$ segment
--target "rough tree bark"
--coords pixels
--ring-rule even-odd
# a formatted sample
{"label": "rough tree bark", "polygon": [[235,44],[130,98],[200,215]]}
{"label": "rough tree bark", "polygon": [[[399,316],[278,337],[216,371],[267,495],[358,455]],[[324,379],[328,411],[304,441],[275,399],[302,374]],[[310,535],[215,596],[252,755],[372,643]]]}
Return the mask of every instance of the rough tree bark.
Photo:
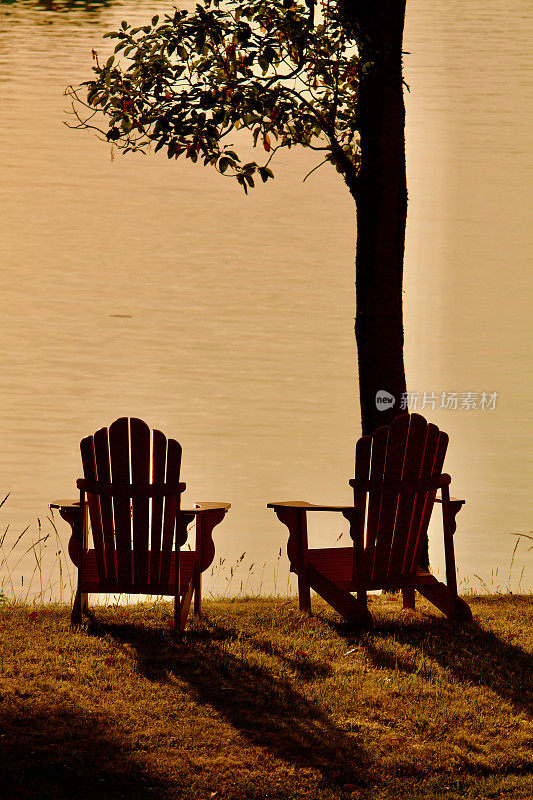
{"label": "rough tree bark", "polygon": [[[348,25],[357,26],[361,43],[360,85],[356,112],[359,120],[361,144],[361,164],[357,179],[349,187],[356,202],[357,216],[356,281],[356,316],[355,331],[357,344],[362,425],[363,433],[368,434],[381,425],[387,424],[402,411],[399,404],[406,389],[403,350],[402,286],[407,199],[405,156],[405,111],[403,98],[402,45],[406,0],[342,0],[341,6]],[[394,396],[394,403],[383,402],[378,409],[376,398],[378,391]]]}

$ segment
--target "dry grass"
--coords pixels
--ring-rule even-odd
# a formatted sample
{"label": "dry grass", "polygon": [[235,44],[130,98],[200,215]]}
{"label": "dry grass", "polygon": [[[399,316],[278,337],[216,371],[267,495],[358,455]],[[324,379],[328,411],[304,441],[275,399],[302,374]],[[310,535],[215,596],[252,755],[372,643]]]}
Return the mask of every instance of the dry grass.
{"label": "dry grass", "polygon": [[172,610],[165,604],[96,609],[99,623],[72,632],[66,606],[0,605],[0,797],[45,800],[194,799],[362,798],[366,800],[528,798],[533,797],[533,654],[533,597],[502,596],[470,598],[477,623],[460,629],[434,615],[424,603],[417,613],[402,612],[398,600],[377,597],[372,608],[377,624],[375,632],[357,635],[337,627],[335,615],[317,600],[315,618],[301,616],[293,599],[220,600],[205,603],[205,616],[180,639],[168,625]]}

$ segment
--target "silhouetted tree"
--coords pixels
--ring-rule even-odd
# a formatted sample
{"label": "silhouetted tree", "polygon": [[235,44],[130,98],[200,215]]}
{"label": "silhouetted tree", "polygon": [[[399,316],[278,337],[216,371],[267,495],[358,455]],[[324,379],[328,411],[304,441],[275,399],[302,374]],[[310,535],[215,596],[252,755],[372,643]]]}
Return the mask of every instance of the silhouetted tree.
{"label": "silhouetted tree", "polygon": [[[357,223],[356,277],[356,331],[363,433],[368,433],[400,412],[400,400],[405,388],[403,355],[402,280],[407,198],[405,168],[402,46],[405,0],[326,0],[316,9],[314,0],[250,0],[207,0],[191,14],[181,9],[136,29],[123,22],[120,29],[105,35],[116,40],[115,54],[101,65],[95,53],[94,78],[77,89],[69,87],[78,128],[94,128],[123,152],[163,148],[169,159],[183,157],[214,167],[221,174],[236,179],[246,193],[258,177],[264,182],[274,177],[270,166],[277,150],[301,145],[316,151],[340,173],[356,203]],[[249,130],[254,145],[265,154],[262,161],[243,162],[234,146],[226,143],[228,134],[238,128]],[[378,408],[375,394],[392,395],[395,402]],[[128,57],[124,64],[117,62],[118,55]]]}

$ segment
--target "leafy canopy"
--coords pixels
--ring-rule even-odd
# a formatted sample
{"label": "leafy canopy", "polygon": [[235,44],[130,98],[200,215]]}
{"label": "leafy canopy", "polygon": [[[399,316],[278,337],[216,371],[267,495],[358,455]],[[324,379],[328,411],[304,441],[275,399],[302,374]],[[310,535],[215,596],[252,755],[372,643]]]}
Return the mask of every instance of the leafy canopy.
{"label": "leafy canopy", "polygon": [[[320,13],[315,12],[315,0],[300,3],[296,0],[207,0],[192,13],[176,9],[161,20],[155,15],[150,24],[135,28],[123,21],[119,30],[105,34],[117,41],[114,53],[103,66],[93,51],[95,78],[77,89],[67,88],[78,123],[73,127],[93,128],[125,152],[165,149],[169,159],[181,156],[213,166],[219,173],[236,178],[245,191],[254,186],[254,174],[264,181],[274,177],[269,165],[276,151],[299,144],[321,152],[342,173],[349,187],[358,171],[359,143],[355,110],[359,81],[372,64],[361,64],[355,33],[343,20],[336,0],[322,1]],[[254,146],[264,153],[264,161],[243,163],[228,135],[240,128],[250,131]],[[81,97],[86,86],[86,98]]]}

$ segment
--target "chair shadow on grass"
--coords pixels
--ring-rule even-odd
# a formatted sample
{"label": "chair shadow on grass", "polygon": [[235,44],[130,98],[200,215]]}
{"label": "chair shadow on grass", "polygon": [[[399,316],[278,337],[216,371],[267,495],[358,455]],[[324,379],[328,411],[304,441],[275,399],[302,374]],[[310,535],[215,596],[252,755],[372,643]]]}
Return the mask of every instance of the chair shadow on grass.
{"label": "chair shadow on grass", "polygon": [[413,616],[412,620],[403,620],[401,626],[392,622],[379,625],[365,643],[367,653],[373,664],[379,668],[397,669],[406,673],[413,673],[420,670],[413,662],[399,656],[397,650],[387,649],[386,640],[391,634],[398,643],[410,645],[423,652],[424,656],[452,674],[461,683],[469,683],[490,689],[513,706],[515,710],[523,712],[533,718],[533,655],[492,632],[484,630],[477,624],[458,627],[444,619],[421,619]]}
{"label": "chair shadow on grass", "polygon": [[[250,663],[229,650],[228,643],[236,638],[235,631],[205,619],[201,628],[187,632],[183,640],[168,633],[131,624],[99,623],[92,627],[92,633],[99,636],[110,636],[116,643],[134,648],[140,673],[149,680],[162,685],[169,684],[176,678],[189,687],[192,698],[198,703],[212,708],[253,745],[269,750],[272,755],[297,768],[311,768],[318,771],[326,784],[341,785],[353,783],[363,787],[370,782],[372,769],[370,758],[355,738],[340,728],[314,703],[308,700],[293,687],[289,681],[259,663]],[[300,661],[289,654],[270,648],[251,635],[246,640],[247,652],[253,651],[259,662],[263,653],[285,661],[289,670],[305,681],[314,675],[323,676],[330,668],[307,660]]]}
{"label": "chair shadow on grass", "polygon": [[[410,645],[424,655],[429,661],[427,670],[431,671],[431,662],[450,672],[458,684],[474,684],[491,690],[501,698],[510,703],[516,712],[523,712],[531,719],[533,715],[533,656],[527,652],[489,631],[485,631],[475,624],[458,628],[447,620],[432,618],[428,620],[416,620],[400,626],[389,623],[377,628],[365,644],[367,654],[374,665],[379,668],[396,669],[408,674],[416,673],[419,668],[411,661],[399,657],[396,650],[388,649],[387,637],[393,635],[397,643]],[[493,779],[496,770],[500,776],[531,776],[533,772],[533,758],[496,768],[494,764],[481,763],[473,753],[462,752],[464,774],[475,775],[480,780],[484,778]],[[414,763],[411,769],[413,775],[422,777]]]}
{"label": "chair shadow on grass", "polygon": [[125,748],[119,730],[114,730],[108,716],[94,712],[85,712],[69,703],[51,710],[49,705],[41,709],[26,705],[25,701],[31,694],[19,696],[18,700],[0,707],[0,797],[6,800],[109,800],[160,800],[167,795],[168,785],[156,773],[149,770],[137,756],[134,748]]}

